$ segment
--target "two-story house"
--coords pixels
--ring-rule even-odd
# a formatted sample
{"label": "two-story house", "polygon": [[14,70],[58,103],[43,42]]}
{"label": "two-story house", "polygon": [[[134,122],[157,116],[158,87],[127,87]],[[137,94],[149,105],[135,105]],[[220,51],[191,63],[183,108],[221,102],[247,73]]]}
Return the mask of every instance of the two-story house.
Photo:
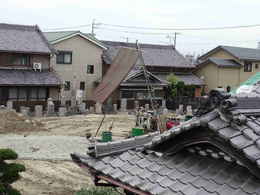
{"label": "two-story house", "polygon": [[92,94],[93,90],[95,87],[95,82],[102,78],[102,54],[106,47],[100,42],[92,36],[90,34],[86,34],[79,31],[59,31],[57,32],[46,32],[44,33],[50,44],[54,47],[56,51],[56,55],[51,59],[51,64],[55,71],[59,76],[63,83],[63,87],[61,92],[61,96],[66,100],[64,101],[70,102],[73,95],[73,91],[81,91],[83,101],[86,102]]}
{"label": "two-story house", "polygon": [[218,46],[201,56],[199,59],[201,61],[198,65],[196,72],[196,76],[197,75],[204,80],[206,85],[207,91],[217,88],[222,88],[230,90],[240,85],[240,83],[246,81],[250,77],[260,70],[260,50],[258,49],[247,48],[226,46]]}
{"label": "two-story house", "polygon": [[[120,85],[118,89],[113,95],[113,100],[117,99],[125,98],[129,100],[147,100],[149,95],[147,89],[147,82],[145,77],[149,76],[149,81],[153,87],[155,92],[155,97],[153,98],[160,100],[165,99],[165,89],[168,85],[167,77],[171,74],[174,74],[179,80],[184,82],[186,86],[187,85],[191,85],[195,86],[194,90],[193,92],[194,96],[200,96],[201,89],[204,84],[202,80],[192,73],[196,66],[191,63],[171,45],[143,44],[139,44],[142,57],[138,59],[136,64],[133,70],[129,74],[123,81]],[[103,59],[103,73],[105,73],[108,68],[117,54],[120,47],[136,48],[136,44],[134,43],[119,42],[109,41],[101,41],[106,45],[108,49],[104,52]],[[142,67],[144,64],[149,74],[145,76],[139,67]]]}
{"label": "two-story house", "polygon": [[60,81],[57,75],[51,70],[50,60],[51,56],[54,51],[42,33],[38,26],[18,25],[1,23],[0,26],[0,103],[5,105],[8,100],[12,100],[15,105],[25,105],[29,106],[37,104],[45,104],[47,99],[51,97],[55,100],[59,100],[59,95]]}

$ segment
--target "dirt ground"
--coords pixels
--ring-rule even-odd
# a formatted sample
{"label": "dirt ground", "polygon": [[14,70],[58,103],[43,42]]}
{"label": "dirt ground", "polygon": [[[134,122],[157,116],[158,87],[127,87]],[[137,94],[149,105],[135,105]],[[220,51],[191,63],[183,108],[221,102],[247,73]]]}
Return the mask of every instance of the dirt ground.
{"label": "dirt ground", "polygon": [[[52,161],[26,160],[18,160],[19,163],[24,164],[27,171],[21,174],[22,178],[13,185],[21,191],[23,195],[70,195],[75,194],[75,192],[90,185],[93,185],[89,176],[88,173],[80,168],[72,162],[64,161]],[[95,133],[102,119],[103,115],[98,115],[93,114],[89,115],[80,115],[65,117],[57,117],[37,118],[30,119],[33,121],[28,129],[22,127],[22,131],[18,129],[17,131],[11,131],[11,133],[19,134],[23,134],[27,136],[34,135],[50,135],[84,136],[88,133],[96,134]],[[119,114],[121,115],[107,115],[104,121],[100,131],[107,130],[113,121],[113,127],[112,131],[113,135],[113,139],[121,139],[127,136],[132,127],[135,125],[135,116],[133,115]],[[33,131],[31,127],[34,123],[39,125]],[[21,119],[19,123],[25,124],[20,122],[25,119]],[[0,130],[1,128],[1,122],[0,124]]]}
{"label": "dirt ground", "polygon": [[[36,122],[43,125],[43,129],[36,131],[29,131],[28,134],[37,135],[57,135],[80,136],[85,136],[87,132],[94,135],[102,119],[103,115],[91,114],[87,115],[78,115],[66,117],[51,117],[41,118],[35,119]],[[119,138],[123,138],[127,136],[131,130],[135,125],[135,115],[119,114],[115,115],[106,115],[106,116],[100,130],[99,135],[100,135],[102,131],[108,130],[113,122],[112,134],[115,139]]]}
{"label": "dirt ground", "polygon": [[73,195],[77,191],[89,185],[93,185],[87,172],[78,167],[77,165],[72,162],[60,161],[53,162],[49,161],[27,160],[17,160],[16,162],[23,164],[26,168],[25,172],[21,173],[21,179],[12,185],[17,189],[24,195]]}

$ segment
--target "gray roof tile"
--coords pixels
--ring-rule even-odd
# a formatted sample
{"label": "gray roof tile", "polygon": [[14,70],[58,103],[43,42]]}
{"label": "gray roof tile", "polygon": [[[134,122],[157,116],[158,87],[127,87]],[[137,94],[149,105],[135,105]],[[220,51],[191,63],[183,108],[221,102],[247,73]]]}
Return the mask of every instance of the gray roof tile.
{"label": "gray roof tile", "polygon": [[222,129],[218,131],[218,133],[220,136],[221,137],[226,140],[228,140],[232,138],[242,134],[241,132],[236,130],[236,129],[229,127]]}
{"label": "gray roof tile", "polygon": [[0,23],[0,51],[18,52],[29,53],[43,53],[50,54],[52,49],[48,42],[42,33],[38,26],[18,25],[12,24],[8,24]]}
{"label": "gray roof tile", "polygon": [[[114,167],[115,172],[119,170],[118,174],[114,173],[111,177],[114,175],[122,175],[121,171],[125,172],[125,177],[116,179],[130,185],[135,185],[136,188],[150,193],[169,194],[170,190],[174,194],[190,194],[195,187],[194,194],[201,192],[207,194],[230,194],[248,195],[259,194],[260,188],[259,172],[260,164],[260,140],[257,131],[260,124],[256,121],[256,115],[252,112],[247,112],[247,115],[243,115],[248,120],[241,123],[236,120],[241,114],[232,112],[236,110],[234,107],[222,107],[218,111],[214,110],[205,114],[201,117],[195,117],[191,120],[186,122],[179,127],[174,127],[167,132],[162,134],[156,134],[150,135],[151,139],[147,143],[145,136],[138,139],[143,140],[143,146],[150,144],[149,150],[145,150],[144,153],[134,150],[122,150],[122,154],[117,153],[116,147],[113,147],[114,153],[109,153],[115,155],[114,158],[119,159],[119,165]],[[103,159],[105,157],[94,158],[96,157],[89,157],[82,160],[89,165],[94,166],[95,162]],[[225,108],[231,122],[228,123],[223,121],[223,114]],[[136,184],[130,183],[137,175],[138,179]],[[242,100],[238,105],[241,110],[245,108],[241,104]],[[110,163],[106,163],[110,168],[113,167]],[[156,155],[156,152],[161,152],[162,155]],[[204,139],[200,140],[198,136],[202,136]],[[126,163],[127,169],[122,169]],[[196,143],[190,142],[189,138]],[[183,148],[180,151],[178,147]],[[104,170],[102,165],[100,169]],[[105,175],[105,171],[97,170],[103,172]],[[222,112],[220,117],[219,112]],[[100,146],[97,143],[96,147]],[[185,152],[184,148],[188,149]]]}
{"label": "gray roof tile", "polygon": [[31,70],[13,70],[1,69],[0,72],[0,86],[57,86],[61,85],[61,82],[57,75],[53,72],[46,71],[38,72]]}
{"label": "gray roof tile", "polygon": [[260,152],[259,148],[258,148],[254,145],[252,145],[248,147],[243,149],[244,152],[247,157],[248,158],[253,161],[255,161],[259,159],[260,159]]}
{"label": "gray roof tile", "polygon": [[251,140],[242,135],[238,135],[240,136],[237,136],[233,138],[230,140],[232,145],[233,146],[238,149],[242,149],[249,146],[254,144],[255,143]]}
{"label": "gray roof tile", "polygon": [[[253,176],[247,169],[233,163],[228,163],[221,160],[214,160],[207,157],[199,156],[189,153],[186,151],[180,152],[175,155],[171,156],[172,160],[166,160],[167,164],[172,164],[172,167],[176,167],[169,170],[165,164],[156,164],[160,161],[166,157],[157,157],[151,154],[145,154],[132,151],[131,153],[127,152],[113,157],[126,164],[133,159],[140,159],[132,164],[128,164],[132,166],[127,169],[123,169],[121,165],[115,166],[113,167],[110,163],[106,164],[107,170],[94,165],[90,161],[97,162],[101,160],[92,157],[82,158],[82,162],[97,168],[96,170],[115,179],[138,189],[155,194],[177,194],[179,193],[184,195],[195,194],[216,194],[216,192],[221,195],[226,193],[235,194],[241,192],[239,195],[246,195],[255,193],[260,190],[260,181]],[[148,156],[152,156],[149,158],[157,159],[153,166],[147,167],[139,166],[140,162],[147,158]],[[196,166],[189,166],[181,165],[190,161],[192,157],[195,165]],[[162,171],[158,175],[158,171],[165,169],[170,171]],[[124,155],[125,162],[119,157]],[[127,156],[130,160],[126,159]],[[133,156],[129,156],[130,153]]]}
{"label": "gray roof tile", "polygon": [[223,67],[241,67],[241,64],[238,63],[234,60],[225,59],[217,58],[209,58],[208,60],[212,62],[218,66]]}
{"label": "gray roof tile", "polygon": [[[145,65],[150,66],[169,67],[190,68],[195,68],[195,65],[190,64],[178,51],[171,46],[167,45],[142,44],[140,44],[140,49],[141,47],[143,57],[144,59]],[[117,54],[118,51],[120,47],[125,47],[136,48],[136,44],[132,43],[115,42],[111,41],[103,41],[103,43],[109,48],[106,52],[105,50],[103,58],[107,64],[111,64],[112,61]]]}
{"label": "gray roof tile", "polygon": [[224,49],[228,51],[234,55],[235,56],[241,59],[254,60],[260,60],[260,54],[259,49],[251,48],[236,47],[230,46],[220,46]]}

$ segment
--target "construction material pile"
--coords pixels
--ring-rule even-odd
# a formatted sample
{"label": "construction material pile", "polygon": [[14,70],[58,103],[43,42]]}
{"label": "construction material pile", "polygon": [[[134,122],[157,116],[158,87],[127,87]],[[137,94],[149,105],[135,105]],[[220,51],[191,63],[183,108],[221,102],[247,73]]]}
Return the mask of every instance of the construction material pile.
{"label": "construction material pile", "polygon": [[1,110],[0,111],[0,133],[11,133],[22,134],[26,132],[37,131],[39,131],[44,130],[43,125],[43,124],[35,120],[30,119],[30,118],[23,115],[14,111],[12,111],[3,109]]}

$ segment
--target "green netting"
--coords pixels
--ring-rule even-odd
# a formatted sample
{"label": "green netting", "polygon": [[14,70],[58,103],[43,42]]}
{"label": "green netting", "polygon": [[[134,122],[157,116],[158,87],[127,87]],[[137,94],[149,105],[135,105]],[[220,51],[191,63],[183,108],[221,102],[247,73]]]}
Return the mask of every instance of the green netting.
{"label": "green netting", "polygon": [[255,84],[259,81],[260,81],[260,72],[257,72],[256,74],[252,76],[247,80],[244,82],[243,82],[236,88],[231,91],[232,94],[235,94],[238,87],[239,88],[241,86],[246,85],[251,86]]}

